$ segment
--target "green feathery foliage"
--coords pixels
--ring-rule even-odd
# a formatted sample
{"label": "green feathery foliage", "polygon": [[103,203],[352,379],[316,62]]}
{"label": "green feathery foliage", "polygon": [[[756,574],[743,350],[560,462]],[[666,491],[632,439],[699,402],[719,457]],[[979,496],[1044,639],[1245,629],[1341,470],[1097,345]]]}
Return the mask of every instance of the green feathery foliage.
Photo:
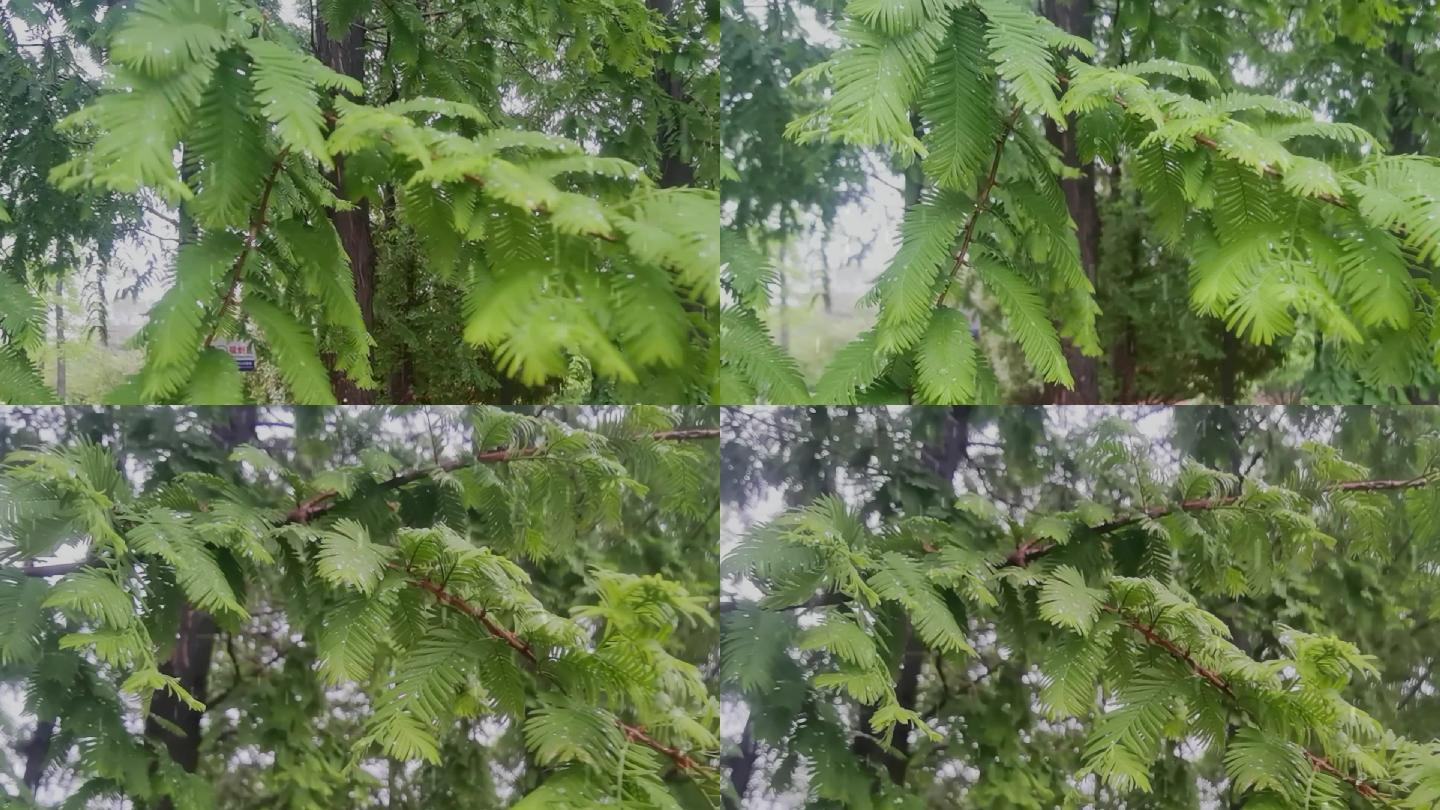
{"label": "green feathery foliage", "polygon": [[778,283],[777,270],[746,237],[727,228],[720,233],[724,261],[720,283],[730,299],[721,314],[721,349],[719,378],[716,384],[715,401],[736,404],[759,402],[793,404],[809,401],[809,390],[796,362],[775,340],[760,314],[768,308],[772,287]]}
{"label": "green feathery foliage", "polygon": [[[457,336],[518,387],[557,388],[581,361],[603,383],[641,392],[656,377],[684,378],[689,384],[650,387],[650,395],[687,401],[705,396],[718,320],[718,195],[699,186],[656,182],[643,166],[620,157],[594,155],[571,138],[518,128],[498,104],[456,87],[406,86],[390,104],[368,104],[362,82],[326,67],[265,9],[245,0],[146,0],[120,17],[110,38],[105,91],[61,123],[64,133],[87,144],[48,176],[64,192],[161,198],[199,232],[184,233],[171,284],[144,329],[145,368],[112,399],[177,402],[193,391],[231,391],[211,378],[219,368],[199,360],[216,339],[252,339],[296,402],[324,404],[345,388],[378,389],[371,324],[360,306],[350,264],[333,218],[362,204],[383,212],[385,226],[404,228],[426,249],[424,284],[465,302]],[[643,51],[667,46],[642,3],[632,3],[644,26],[630,34]],[[30,387],[0,387],[0,401],[25,402],[37,399]],[[336,20],[380,13],[361,3],[334,10]],[[333,185],[338,160],[349,167],[343,189]],[[402,35],[405,22],[388,18],[386,37]]]}
{"label": "green feathery foliage", "polygon": [[939,356],[957,351],[953,318],[936,314],[952,308],[1017,345],[1036,382],[1074,387],[1065,345],[1076,355],[1100,356],[1095,289],[1082,266],[1075,231],[1057,180],[1074,176],[1046,137],[1046,128],[1078,131],[1085,162],[1099,159],[1136,178],[1160,241],[1190,265],[1190,308],[1259,347],[1312,333],[1336,361],[1381,388],[1404,388],[1435,369],[1435,293],[1425,281],[1440,256],[1440,164],[1432,157],[1384,154],[1377,139],[1356,125],[1321,121],[1304,104],[1256,93],[1224,90],[1206,68],[1163,58],[1095,65],[1093,44],[1062,31],[1027,5],[1006,0],[956,0],[947,3],[853,3],[839,27],[843,48],[807,76],[833,82],[835,94],[824,108],[795,118],[788,133],[803,144],[822,140],[887,149],[903,164],[919,160],[925,194],[907,211],[895,257],[864,302],[879,309],[874,329],[834,356],[818,390],[826,402],[885,401],[974,402],[982,390],[982,365],[963,358],[945,363],[946,385],[935,384]]}
{"label": "green feathery foliage", "polygon": [[[1440,614],[1440,596],[1429,573],[1440,550],[1430,538],[1440,486],[1435,421],[1429,414],[1254,413],[1255,427],[1236,425],[1250,416],[1160,416],[1205,427],[1207,417],[1236,431],[1203,436],[1210,445],[1270,448],[1241,474],[1151,448],[1164,427],[1141,434],[1128,420],[1067,416],[1085,423],[1061,438],[1021,415],[914,409],[905,414],[831,415],[820,458],[785,446],[798,415],[776,412],[783,424],[743,428],[721,455],[753,458],[769,485],[741,497],[763,502],[778,492],[813,492],[826,479],[845,497],[825,494],[750,527],[723,562],[728,601],[722,626],[722,677],[750,718],[738,753],[725,755],[750,780],[731,784],[739,796],[777,795],[833,807],[1076,807],[1107,802],[1180,809],[1225,800],[1244,807],[1417,808],[1434,806],[1440,775],[1433,712],[1408,722],[1395,711],[1434,681],[1428,667],[1374,657],[1330,629],[1336,621],[1402,647]],[[1359,461],[1377,421],[1417,445],[1378,473]],[[1329,592],[1329,568],[1337,578],[1396,590],[1398,613]],[[991,453],[970,444],[990,421],[1008,445]],[[958,471],[942,460],[968,447]],[[956,500],[950,493],[956,480],[973,489]],[[1297,438],[1327,432],[1333,445]],[[1359,446],[1354,459],[1334,445]],[[949,424],[931,439],[934,422]]]}
{"label": "green feathery foliage", "polygon": [[[0,658],[6,682],[25,688],[26,712],[56,730],[52,742],[14,750],[50,771],[77,803],[100,793],[183,808],[227,805],[205,782],[248,772],[238,789],[276,807],[318,807],[341,799],[372,807],[374,768],[393,767],[391,785],[425,802],[458,791],[479,801],[535,807],[559,791],[638,808],[711,807],[716,800],[717,703],[706,683],[715,585],[672,578],[684,567],[703,577],[694,542],[715,532],[714,428],[677,425],[678,412],[636,406],[623,412],[577,415],[566,421],[489,408],[423,414],[436,460],[400,459],[423,437],[386,436],[420,411],[398,412],[346,427],[348,416],[297,439],[197,451],[215,463],[149,458],[146,450],[72,439],[9,453],[0,469]],[[154,735],[183,720],[158,713],[162,700],[206,715],[199,769],[187,774]],[[488,751],[520,780],[497,794],[475,756]],[[175,664],[203,644],[209,674],[195,683]],[[322,452],[338,429],[355,430],[359,454]],[[274,756],[262,763],[244,753],[259,744]],[[217,639],[196,641],[200,620]],[[47,569],[57,552],[77,561]],[[274,416],[305,422],[308,414],[279,411]]]}

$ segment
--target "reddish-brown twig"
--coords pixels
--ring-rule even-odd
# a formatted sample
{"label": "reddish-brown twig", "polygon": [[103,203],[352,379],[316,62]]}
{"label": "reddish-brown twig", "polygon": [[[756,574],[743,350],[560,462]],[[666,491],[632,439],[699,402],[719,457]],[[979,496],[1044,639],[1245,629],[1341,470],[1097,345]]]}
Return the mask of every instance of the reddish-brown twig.
{"label": "reddish-brown twig", "polygon": [[997,137],[991,165],[987,175],[979,189],[974,206],[963,229],[961,243],[954,256],[954,260],[948,276],[935,301],[936,308],[941,305],[968,258],[978,220],[988,206],[990,196],[997,184],[997,178],[1005,146],[1021,112],[1021,108],[1016,106]]}
{"label": "reddish-brown twig", "polygon": [[[499,625],[485,609],[471,604],[465,599],[449,590],[443,585],[392,562],[389,567],[406,573],[410,583],[431,593],[439,602],[479,621],[491,635],[501,640],[521,655],[532,664],[538,663],[538,657],[530,644],[511,631]],[[653,737],[642,727],[625,723],[617,717],[614,722],[630,740],[646,746],[669,758],[679,768],[686,771],[703,771],[707,769],[686,752],[678,748],[664,744]]]}
{"label": "reddish-brown twig", "polygon": [[[394,489],[430,476],[438,472],[449,472],[476,463],[497,463],[545,457],[549,451],[546,446],[513,449],[496,449],[480,452],[475,455],[446,462],[436,466],[405,471],[379,484],[381,490]],[[331,489],[317,494],[299,504],[286,515],[285,523],[306,523],[316,516],[324,513],[335,507],[338,493]],[[649,439],[659,441],[685,441],[717,438],[721,432],[715,428],[688,428],[654,432],[646,435]]]}
{"label": "reddish-brown twig", "polygon": [[[1224,694],[1239,713],[1249,717],[1250,713],[1239,700],[1233,688],[1222,675],[1202,665],[1186,650],[1160,634],[1154,627],[1127,615],[1114,606],[1106,604],[1103,609],[1118,615],[1126,626],[1139,633],[1152,645],[1164,650],[1170,655],[1186,665],[1191,672],[1209,683]],[[1389,797],[1377,787],[1363,779],[1340,770],[1325,758],[1302,747],[1303,754],[1314,769],[1327,773],[1351,786],[1360,795],[1390,805]]]}
{"label": "reddish-brown twig", "polygon": [[[1175,504],[1149,507],[1134,513],[1119,516],[1090,527],[1088,531],[1103,535],[1134,525],[1146,519],[1159,519],[1171,514],[1211,510],[1235,506],[1245,495],[1232,495],[1212,498],[1188,499]],[[1371,479],[1334,482],[1321,487],[1321,491],[1328,493],[1343,492],[1368,492],[1397,491],[1419,487],[1438,482],[1435,475],[1425,475],[1406,479]],[[1024,567],[1036,558],[1048,553],[1056,548],[1058,544],[1039,538],[1026,538],[1002,561],[1001,567]]]}
{"label": "reddish-brown twig", "polygon": [[203,345],[206,349],[210,347],[237,293],[246,260],[258,241],[260,231],[266,223],[268,204],[272,191],[289,151],[287,147],[277,154],[270,172],[265,181],[258,201],[242,243],[242,248],[232,266],[227,292],[215,314],[215,319]]}

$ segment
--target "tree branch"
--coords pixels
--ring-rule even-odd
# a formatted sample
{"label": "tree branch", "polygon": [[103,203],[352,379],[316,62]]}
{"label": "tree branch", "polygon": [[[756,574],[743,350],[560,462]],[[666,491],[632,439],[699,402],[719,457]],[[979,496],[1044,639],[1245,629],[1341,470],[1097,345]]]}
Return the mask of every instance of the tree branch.
{"label": "tree branch", "polygon": [[[494,621],[485,609],[471,604],[464,598],[448,590],[444,586],[395,563],[390,563],[389,567],[407,574],[412,584],[429,592],[440,602],[480,622],[491,635],[503,641],[533,665],[540,661],[530,644]],[[675,747],[666,745],[655,739],[642,727],[625,723],[617,717],[613,720],[630,741],[640,743],[666,756],[681,770],[702,772],[710,770],[699,763],[689,754]]]}
{"label": "tree branch", "polygon": [[57,563],[45,565],[26,565],[21,570],[25,575],[33,577],[46,577],[66,574],[98,563],[97,559],[87,558],[78,561],[66,563]]}
{"label": "tree branch", "polygon": [[1016,106],[997,137],[991,165],[987,176],[979,189],[974,207],[964,227],[960,246],[955,255],[953,264],[946,282],[937,297],[934,306],[939,308],[965,263],[972,243],[976,226],[981,215],[988,208],[989,197],[997,183],[998,172],[1005,146],[1021,112],[1021,108]]}
{"label": "tree branch", "polygon": [[237,293],[245,262],[257,242],[260,231],[266,223],[266,214],[270,196],[289,151],[288,147],[278,153],[262,188],[261,194],[251,218],[248,229],[244,237],[241,250],[232,266],[228,289],[215,315],[215,321],[204,343],[204,348],[209,348],[215,339],[218,330]]}
{"label": "tree branch", "polygon": [[[1176,513],[1214,510],[1233,506],[1246,496],[1242,494],[1213,498],[1189,499],[1176,504],[1152,507],[1133,513],[1113,518],[1091,527],[1090,531],[1103,535],[1128,527],[1147,519],[1158,519]],[[1407,479],[1371,479],[1334,482],[1320,487],[1323,493],[1400,491],[1437,483],[1437,477],[1434,473]],[[1053,550],[1058,544],[1038,538],[1026,538],[1008,555],[999,567],[1025,567],[1033,560]]]}
{"label": "tree branch", "polygon": [[530,644],[519,637],[514,633],[502,627],[491,618],[485,609],[472,605],[464,599],[447,590],[443,584],[437,583],[422,575],[416,575],[407,568],[395,563],[390,563],[388,567],[411,575],[411,583],[433,594],[437,600],[480,622],[491,635],[502,640],[532,663],[538,663],[538,658]]}
{"label": "tree branch", "polygon": [[[519,460],[541,458],[548,454],[550,448],[544,446],[514,449],[495,449],[425,468],[420,468],[401,473],[379,484],[381,490],[394,489],[430,476],[438,471],[449,472],[477,463],[499,463]],[[308,523],[312,518],[333,508],[336,504],[332,499],[338,496],[338,491],[326,490],[307,499],[288,512],[285,523]],[[686,441],[716,438],[721,434],[718,428],[688,428],[654,432],[645,437],[658,441]]]}
{"label": "tree branch", "polygon": [[[1116,606],[1105,604],[1104,609],[1119,616],[1124,624],[1142,635],[1147,642],[1163,650],[1186,665],[1195,675],[1205,680],[1224,694],[1238,711],[1253,722],[1254,718],[1249,711],[1238,699],[1232,687],[1222,675],[1199,664],[1188,651],[1183,650],[1172,641],[1161,636],[1155,628],[1125,614]],[[1392,806],[1391,798],[1374,785],[1359,777],[1353,776],[1339,769],[1324,757],[1301,747],[1307,760],[1315,770],[1324,772],[1348,784],[1363,797],[1379,801],[1387,806]]]}

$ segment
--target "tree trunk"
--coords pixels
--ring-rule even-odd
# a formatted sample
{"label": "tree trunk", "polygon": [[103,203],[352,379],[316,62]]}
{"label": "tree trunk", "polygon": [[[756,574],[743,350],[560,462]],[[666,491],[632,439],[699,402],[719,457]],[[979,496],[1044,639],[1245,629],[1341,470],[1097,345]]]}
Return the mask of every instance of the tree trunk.
{"label": "tree trunk", "polygon": [[[1095,165],[1092,160],[1081,164],[1075,131],[1077,119],[1073,115],[1068,118],[1066,131],[1061,132],[1053,121],[1046,120],[1047,140],[1061,152],[1065,165],[1080,168],[1081,177],[1061,181],[1070,215],[1076,224],[1081,263],[1087,277],[1098,289],[1097,276],[1100,253],[1101,224],[1096,189]],[[1085,356],[1067,339],[1062,348],[1076,385],[1072,391],[1054,384],[1046,386],[1046,399],[1053,404],[1099,404],[1099,358]],[[1045,0],[1045,16],[1064,31],[1087,40],[1093,40],[1094,20],[1094,0]]]}
{"label": "tree trunk", "polygon": [[1237,399],[1238,353],[1240,348],[1236,336],[1228,328],[1223,330],[1222,343],[1222,360],[1220,372],[1220,393],[1221,401],[1227,405],[1234,405]]}
{"label": "tree trunk", "polygon": [[[217,628],[214,617],[187,603],[182,605],[176,641],[169,659],[159,666],[161,671],[176,678],[184,689],[203,704],[207,699],[207,687]],[[162,690],[154,694],[145,724],[145,735],[150,739],[163,744],[171,759],[188,773],[195,773],[199,763],[202,712],[193,709],[169,692]],[[255,440],[258,411],[253,405],[225,408],[226,421],[213,427],[212,433],[217,446],[229,449]],[[171,810],[173,803],[166,797],[156,803],[157,810]]]}
{"label": "tree trunk", "polygon": [[108,246],[102,253],[96,267],[96,296],[99,304],[96,324],[97,332],[100,343],[103,347],[110,347],[110,336],[108,312],[109,303],[105,282],[108,263],[110,259],[110,254]]}
{"label": "tree trunk", "polygon": [[65,292],[63,276],[57,276],[55,286],[55,294],[56,298],[54,307],[55,327],[55,339],[56,357],[55,361],[56,375],[56,393],[61,400],[65,399],[67,383],[66,376],[65,352],[64,305],[63,299]]}
{"label": "tree trunk", "polygon": [[23,773],[23,782],[32,794],[37,792],[49,763],[50,747],[55,732],[56,722],[52,719],[39,720],[33,733],[19,750],[25,758],[25,765]]}
{"label": "tree trunk", "polygon": [[[350,264],[354,292],[367,332],[374,329],[375,258],[368,201],[361,199],[348,211],[331,211],[330,216]],[[317,14],[315,18],[314,47],[316,58],[335,71],[364,83],[364,28],[359,21],[352,23],[339,39],[334,39],[323,18]],[[327,365],[331,366],[331,388],[340,404],[367,404],[373,402],[374,392],[359,387],[345,375],[333,368],[333,357],[326,357]],[[344,197],[345,159],[337,155],[330,177],[338,195]]]}
{"label": "tree trunk", "polygon": [[[954,500],[953,481],[956,473],[968,454],[969,426],[973,406],[952,406],[941,417],[938,441],[923,450],[923,462],[941,483],[939,502],[947,504]],[[861,711],[859,733],[852,742],[852,752],[884,767],[894,784],[904,786],[909,765],[910,737],[914,730],[908,723],[894,729],[893,752],[886,751],[867,735],[874,708],[866,707]],[[925,660],[925,648],[907,617],[899,622],[897,635],[904,639],[896,674],[896,700],[904,709],[914,710],[919,696],[920,678]]]}
{"label": "tree trunk", "polygon": [[[693,186],[695,179],[695,169],[692,163],[681,154],[680,146],[681,128],[675,116],[665,114],[669,111],[662,111],[656,137],[657,150],[660,156],[660,169],[659,186],[665,187]],[[676,108],[691,101],[682,76],[676,75],[662,61],[656,68],[653,77],[656,84],[671,101],[671,107]],[[659,14],[668,23],[673,22],[674,0],[646,0],[647,8]]]}
{"label": "tree trunk", "polygon": [[1396,37],[1387,43],[1385,51],[1387,57],[1394,62],[1394,75],[1402,84],[1398,92],[1391,96],[1387,117],[1390,124],[1390,152],[1396,154],[1419,154],[1423,148],[1414,127],[1417,109],[1411,97],[1410,83],[1416,80],[1414,47],[1402,38],[1409,26],[1401,26],[1396,33]]}
{"label": "tree trunk", "polygon": [[[217,626],[212,616],[188,604],[182,606],[177,641],[170,657],[160,668],[163,673],[177,678],[184,689],[201,702],[206,701],[206,691]],[[202,712],[195,710],[167,691],[155,692],[145,724],[146,736],[163,744],[174,762],[188,772],[194,772],[198,767]],[[170,807],[166,799],[157,806],[163,808]]]}
{"label": "tree trunk", "polygon": [[752,776],[758,751],[752,731],[748,724],[742,735],[738,754],[725,759],[724,764],[738,801],[731,801],[727,795],[724,803],[728,810],[736,810],[744,806],[745,795]]}
{"label": "tree trunk", "polygon": [[[904,708],[913,710],[917,704],[920,676],[925,660],[925,647],[907,619],[905,626],[903,651],[896,683],[896,700]],[[908,768],[913,727],[908,724],[897,728],[893,743],[894,753],[888,757],[887,770],[893,783],[897,785],[905,785]]]}

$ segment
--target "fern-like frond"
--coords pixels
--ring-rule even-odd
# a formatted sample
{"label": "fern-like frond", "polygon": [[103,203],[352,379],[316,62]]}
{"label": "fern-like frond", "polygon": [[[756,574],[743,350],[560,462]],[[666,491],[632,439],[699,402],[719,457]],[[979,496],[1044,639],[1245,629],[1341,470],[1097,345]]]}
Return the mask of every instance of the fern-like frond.
{"label": "fern-like frond", "polygon": [[809,401],[809,394],[805,381],[795,360],[776,343],[767,326],[752,312],[736,307],[727,307],[721,311],[721,366],[740,376],[745,382],[754,398],[746,402],[761,401],[773,404],[797,404]]}
{"label": "fern-like frond", "polygon": [[1072,566],[1060,566],[1045,582],[1041,590],[1038,603],[1041,617],[1055,625],[1086,634],[1098,618],[1106,592],[1088,586],[1082,574]]}
{"label": "fern-like frond", "polygon": [[942,191],[928,197],[908,210],[901,228],[901,246],[865,300],[879,304],[880,312],[875,329],[878,350],[893,355],[913,346],[924,332],[936,305],[937,285],[955,260],[952,253],[962,227],[972,212],[973,204],[963,193]]}
{"label": "fern-like frond", "polygon": [[977,6],[987,18],[986,39],[997,72],[1023,109],[1031,113],[1046,116],[1065,127],[1065,118],[1057,96],[1060,86],[1052,50],[1053,36],[1058,30],[1046,19],[1008,0],[977,0]]}
{"label": "fern-like frond", "polygon": [[1017,340],[1030,366],[1046,380],[1071,387],[1075,384],[1060,346],[1058,333],[1050,321],[1043,302],[1033,285],[993,252],[972,249],[972,264],[988,291],[996,298],[1005,317],[1009,333]]}
{"label": "fern-like frond", "polygon": [[109,44],[109,56],[116,62],[156,77],[164,76],[182,69],[188,64],[206,61],[228,44],[229,9],[217,0],[142,0],[124,18]]}
{"label": "fern-like frond", "polygon": [[948,606],[937,592],[927,576],[923,564],[911,557],[893,552],[887,552],[881,556],[868,582],[881,599],[897,602],[905,608],[917,633],[929,646],[941,651],[975,655],[975,651],[966,638],[965,633]]}
{"label": "fern-like frond", "polygon": [[982,20],[972,7],[957,10],[929,70],[921,103],[921,112],[926,125],[924,140],[927,153],[923,166],[927,177],[939,188],[973,192],[981,169],[990,159],[1000,127],[1000,117],[995,98],[995,79],[989,68]]}
{"label": "fern-like frond", "polygon": [[319,533],[320,549],[316,558],[316,571],[321,578],[334,585],[353,588],[363,593],[370,593],[379,582],[384,572],[386,564],[394,549],[373,543],[363,525],[354,520],[345,518]]}
{"label": "fern-like frond", "polygon": [[1365,326],[1388,326],[1404,330],[1410,326],[1414,304],[1414,295],[1408,264],[1401,246],[1394,236],[1380,229],[1366,228],[1341,236],[1342,253],[1340,263],[1343,273],[1344,291],[1360,320]]}
{"label": "fern-like frond", "polygon": [[850,0],[845,10],[850,17],[863,21],[867,26],[890,34],[903,33],[913,29],[927,21],[947,19],[950,9],[960,4],[961,0]]}
{"label": "fern-like frond", "polygon": [[252,292],[244,301],[245,312],[252,318],[266,339],[265,346],[297,403],[318,404],[335,404],[328,375],[318,356],[313,336],[288,312]]}
{"label": "fern-like frond", "polygon": [[203,325],[208,309],[221,299],[219,288],[241,254],[242,244],[238,238],[224,231],[214,231],[200,241],[184,244],[176,257],[174,284],[151,309],[146,329],[146,360],[141,376],[144,397],[152,401],[164,401],[180,391],[188,380],[200,356]]}
{"label": "fern-like frond", "polygon": [[28,357],[18,347],[10,345],[0,345],[0,402],[8,404],[53,404],[59,402],[59,398],[44,382],[39,372]]}
{"label": "fern-like frond", "polygon": [[929,20],[905,33],[887,34],[853,21],[841,25],[846,46],[831,59],[830,70],[834,85],[834,94],[829,105],[829,134],[848,143],[870,146],[888,146],[903,154],[921,153],[924,148],[914,134],[909,116],[910,106],[920,92],[926,72],[944,35],[947,20]]}
{"label": "fern-like frond", "polygon": [[331,165],[330,154],[323,135],[324,117],[318,93],[320,89],[340,89],[355,95],[363,94],[363,88],[353,78],[336,73],[308,55],[264,39],[252,38],[244,41],[244,46],[253,62],[256,97],[263,115],[274,124],[280,140],[293,150],[304,152],[327,166]]}
{"label": "fern-like frond", "polygon": [[822,373],[815,387],[815,399],[820,402],[842,404],[854,404],[862,390],[875,383],[885,371],[891,358],[878,350],[878,339],[875,331],[871,328],[838,350]]}
{"label": "fern-like frond", "polygon": [[254,90],[241,53],[231,49],[223,53],[200,100],[189,142],[199,169],[195,176],[196,192],[194,208],[200,223],[210,227],[240,227],[252,219],[252,209],[259,197],[261,186],[255,179],[265,175],[267,162],[266,135],[255,98]]}
{"label": "fern-like frond", "polygon": [[977,373],[979,364],[978,347],[972,335],[969,320],[962,312],[943,306],[934,313],[929,326],[919,343],[916,353],[917,389],[918,401],[935,404],[948,404],[974,402],[978,389]]}

